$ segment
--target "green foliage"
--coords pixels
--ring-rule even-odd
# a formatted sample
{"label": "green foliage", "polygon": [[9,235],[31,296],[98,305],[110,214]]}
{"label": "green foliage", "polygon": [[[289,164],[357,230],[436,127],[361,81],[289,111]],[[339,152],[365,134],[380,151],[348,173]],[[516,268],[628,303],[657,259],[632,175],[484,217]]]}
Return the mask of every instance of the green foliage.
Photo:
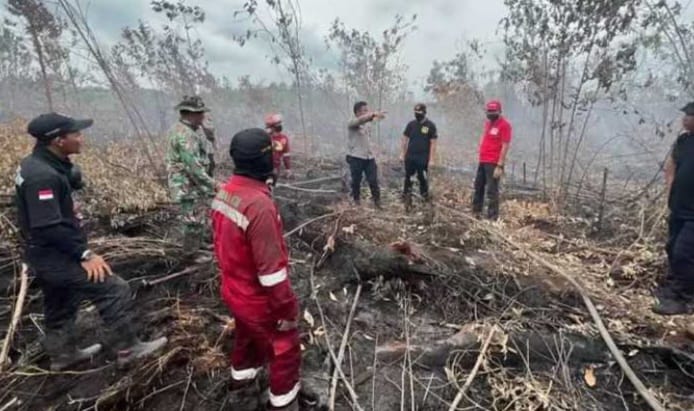
{"label": "green foliage", "polygon": [[169,22],[158,31],[141,19],[135,28],[125,27],[122,31],[122,42],[113,47],[112,55],[119,68],[120,77],[133,87],[137,82],[138,77],[144,78],[157,88],[171,90],[177,95],[190,94],[198,94],[200,87],[213,87],[217,80],[209,73],[202,41],[198,38],[193,38],[192,31],[196,25],[202,24],[205,19],[205,12],[198,6],[189,6],[182,0],[175,3],[164,0],[150,2],[152,10],[157,13],[163,13]]}
{"label": "green foliage", "polygon": [[[526,82],[539,88],[545,85],[556,91],[558,84],[564,76],[567,64],[581,62],[585,68],[579,75],[580,84],[595,80],[599,89],[609,90],[617,79],[636,68],[635,52],[636,44],[633,37],[629,36],[637,22],[638,10],[643,0],[593,0],[570,2],[560,2],[549,0],[504,0],[510,14],[502,20],[507,59],[503,72],[509,80]],[[537,89],[531,92],[531,102],[540,103],[544,98]]]}
{"label": "green foliage", "polygon": [[334,20],[326,40],[329,46],[337,48],[341,54],[341,65],[343,78],[346,84],[358,98],[363,98],[381,104],[396,97],[396,93],[403,89],[406,66],[399,62],[397,57],[407,36],[415,30],[416,15],[412,15],[409,20],[397,14],[393,25],[383,31],[380,39],[376,39],[370,32],[347,28],[339,18]]}

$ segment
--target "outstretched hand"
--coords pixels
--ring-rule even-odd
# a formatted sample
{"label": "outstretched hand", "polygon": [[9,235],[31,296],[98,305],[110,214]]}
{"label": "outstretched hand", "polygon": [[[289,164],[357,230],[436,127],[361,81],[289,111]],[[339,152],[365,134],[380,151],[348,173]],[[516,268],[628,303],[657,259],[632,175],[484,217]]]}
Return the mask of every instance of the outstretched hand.
{"label": "outstretched hand", "polygon": [[373,113],[373,119],[376,120],[385,119],[387,112],[385,111],[377,111]]}

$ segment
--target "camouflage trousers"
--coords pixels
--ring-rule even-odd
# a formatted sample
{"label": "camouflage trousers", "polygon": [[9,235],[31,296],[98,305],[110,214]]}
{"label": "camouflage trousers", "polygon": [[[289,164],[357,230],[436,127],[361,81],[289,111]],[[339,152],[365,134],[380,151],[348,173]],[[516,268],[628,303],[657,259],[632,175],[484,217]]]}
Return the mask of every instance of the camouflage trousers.
{"label": "camouflage trousers", "polygon": [[179,219],[178,230],[179,237],[182,243],[183,250],[185,254],[193,254],[205,246],[211,243],[211,232],[209,215],[210,209],[210,199],[206,198],[198,199],[182,199],[179,203]]}

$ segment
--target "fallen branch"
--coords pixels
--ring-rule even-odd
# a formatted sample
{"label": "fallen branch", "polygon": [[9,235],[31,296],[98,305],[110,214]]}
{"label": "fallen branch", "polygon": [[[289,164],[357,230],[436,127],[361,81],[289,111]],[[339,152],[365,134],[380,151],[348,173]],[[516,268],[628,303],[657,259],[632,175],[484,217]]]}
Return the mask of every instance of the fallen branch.
{"label": "fallen branch", "polygon": [[281,183],[276,185],[276,187],[281,188],[302,192],[312,193],[323,194],[334,194],[339,193],[335,190],[312,189],[310,189],[298,187],[292,185],[282,184]]}
{"label": "fallen branch", "polygon": [[5,411],[11,409],[9,408],[15,405],[20,405],[19,400],[17,397],[14,397],[13,399],[0,408],[0,411]]}
{"label": "fallen branch", "polygon": [[490,344],[494,335],[494,328],[489,333],[489,334],[482,348],[479,353],[477,360],[472,370],[468,376],[464,384],[460,389],[453,402],[449,408],[449,411],[455,411],[458,405],[461,401],[472,383],[478,372],[480,367],[482,364],[487,351]]}
{"label": "fallen branch", "polygon": [[[358,397],[354,389],[345,375],[332,347],[327,329],[327,323],[321,306],[318,300],[314,280],[315,265],[312,265],[310,276],[311,296],[318,310],[325,333],[323,335],[331,358],[335,365],[336,369],[352,400],[353,406],[357,411],[364,411],[358,402]],[[329,410],[334,411],[334,407]]]}
{"label": "fallen branch", "polygon": [[150,287],[170,281],[193,273],[197,271],[198,267],[197,266],[193,266],[185,269],[179,272],[164,276],[155,280],[150,281],[145,279],[141,283],[143,287]]}
{"label": "fallen branch", "polygon": [[334,181],[338,181],[342,179],[342,176],[332,176],[330,177],[326,177],[309,180],[302,181],[298,181],[293,183],[293,186],[297,186],[313,184]]}
{"label": "fallen branch", "polygon": [[335,241],[339,227],[342,215],[342,212],[338,218],[337,218],[334,229],[332,233],[328,238],[326,245],[324,248],[323,253],[320,258],[316,265],[316,269],[320,269],[330,255],[334,252],[335,248]]}
{"label": "fallen branch", "polygon": [[339,214],[339,212],[335,212],[327,214],[312,219],[305,222],[301,224],[295,228],[284,234],[284,238],[288,238],[292,235],[298,232],[307,226],[318,221],[334,216]]}
{"label": "fallen branch", "polygon": [[574,276],[572,276],[562,269],[549,262],[524,246],[519,244],[506,236],[488,224],[480,224],[477,220],[470,216],[457,210],[441,205],[437,206],[464,218],[475,224],[479,224],[485,231],[518,250],[524,253],[541,265],[561,276],[574,286],[581,296],[605,343],[619,365],[636,390],[654,411],[665,411],[664,407],[653,395],[638,377],[628,363],[612,338],[594,304],[583,287]]}
{"label": "fallen branch", "polygon": [[[362,288],[360,283],[357,288],[353,303],[349,313],[342,340],[338,353],[337,361],[340,365],[344,358],[344,354],[350,334],[350,328],[356,309],[357,303],[358,303]],[[335,404],[337,387],[338,373],[336,368],[333,373],[332,378],[330,392],[330,400],[329,404],[330,409],[335,409]]]}
{"label": "fallen branch", "polygon": [[8,362],[9,351],[16,328],[22,315],[23,308],[28,286],[28,273],[27,275],[28,268],[26,264],[22,264],[20,275],[20,287],[15,304],[13,314],[3,344],[2,349],[0,352],[0,371],[4,370]]}

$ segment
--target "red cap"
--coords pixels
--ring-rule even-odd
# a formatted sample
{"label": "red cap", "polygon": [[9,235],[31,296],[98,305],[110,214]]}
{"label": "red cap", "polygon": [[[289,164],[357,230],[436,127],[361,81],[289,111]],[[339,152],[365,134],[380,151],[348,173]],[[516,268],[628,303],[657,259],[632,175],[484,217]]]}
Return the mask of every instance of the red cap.
{"label": "red cap", "polygon": [[268,127],[274,126],[279,124],[282,123],[282,116],[279,114],[269,114],[265,116],[265,125]]}
{"label": "red cap", "polygon": [[490,100],[486,105],[486,111],[491,113],[500,112],[502,107],[500,101],[496,100]]}

